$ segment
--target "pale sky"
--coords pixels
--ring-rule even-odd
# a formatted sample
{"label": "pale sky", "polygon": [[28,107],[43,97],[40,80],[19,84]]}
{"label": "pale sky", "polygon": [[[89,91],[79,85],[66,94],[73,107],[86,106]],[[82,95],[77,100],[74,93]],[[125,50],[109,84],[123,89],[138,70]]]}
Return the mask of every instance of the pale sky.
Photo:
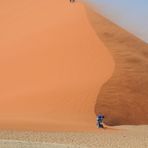
{"label": "pale sky", "polygon": [[148,42],[148,0],[85,0],[92,4],[96,4],[94,6],[98,12],[102,13],[104,15],[115,23],[121,26],[130,32],[134,34],[145,41]]}

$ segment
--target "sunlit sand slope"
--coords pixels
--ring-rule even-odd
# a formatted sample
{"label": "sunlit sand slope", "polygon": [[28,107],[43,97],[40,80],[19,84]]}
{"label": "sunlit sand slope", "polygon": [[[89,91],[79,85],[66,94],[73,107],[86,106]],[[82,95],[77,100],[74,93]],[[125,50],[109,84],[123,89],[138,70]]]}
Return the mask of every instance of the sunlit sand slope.
{"label": "sunlit sand slope", "polygon": [[0,2],[0,55],[0,128],[9,129],[38,130],[83,130],[95,128],[95,120],[94,107],[96,98],[100,87],[112,74],[114,64],[111,56],[105,46],[98,38],[88,20],[83,5],[76,3],[72,4],[64,0],[27,0],[23,1],[17,0],[6,0]]}

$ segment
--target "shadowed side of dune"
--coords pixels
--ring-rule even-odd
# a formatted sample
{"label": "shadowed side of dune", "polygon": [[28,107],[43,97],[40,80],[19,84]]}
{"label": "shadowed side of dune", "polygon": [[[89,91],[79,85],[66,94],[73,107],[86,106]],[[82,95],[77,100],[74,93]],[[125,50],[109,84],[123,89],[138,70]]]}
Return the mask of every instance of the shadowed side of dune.
{"label": "shadowed side of dune", "polygon": [[148,45],[123,29],[114,24],[102,16],[92,11],[88,7],[87,11],[88,15],[95,30],[100,39],[103,41],[110,51],[114,58],[116,64],[115,69],[113,75],[109,81],[103,86],[97,98],[95,109],[96,114],[100,113],[100,112],[104,114],[106,118],[105,122],[110,125],[133,124],[148,124],[148,90],[147,92],[148,84]]}

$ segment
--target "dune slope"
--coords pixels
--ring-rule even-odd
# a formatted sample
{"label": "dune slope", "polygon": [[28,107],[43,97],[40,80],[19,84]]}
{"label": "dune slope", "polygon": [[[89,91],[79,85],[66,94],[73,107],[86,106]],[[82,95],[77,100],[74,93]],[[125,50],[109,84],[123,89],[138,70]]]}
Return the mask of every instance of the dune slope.
{"label": "dune slope", "polygon": [[28,0],[24,1],[14,0],[13,2],[9,0],[5,0],[0,2],[0,55],[0,128],[5,129],[41,130],[62,130],[91,129],[95,127],[95,120],[94,107],[96,98],[100,87],[111,75],[113,70],[114,64],[111,56],[108,52],[104,45],[98,38],[88,20],[84,8],[80,3],[70,4],[69,1],[60,0]]}
{"label": "dune slope", "polygon": [[147,92],[148,84],[148,45],[123,29],[114,24],[102,16],[96,13],[89,9],[87,9],[88,15],[97,34],[101,40],[102,40],[113,56],[115,61],[115,69],[113,74],[110,80],[102,87],[100,92],[98,95],[95,108],[96,114],[102,112],[106,117],[106,123],[110,125],[133,124],[148,124],[148,90]]}

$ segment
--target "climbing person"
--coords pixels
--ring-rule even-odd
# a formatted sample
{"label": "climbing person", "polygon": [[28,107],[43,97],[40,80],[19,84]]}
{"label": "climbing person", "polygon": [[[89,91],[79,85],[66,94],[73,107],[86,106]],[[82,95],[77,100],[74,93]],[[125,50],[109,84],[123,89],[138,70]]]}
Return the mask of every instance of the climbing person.
{"label": "climbing person", "polygon": [[75,2],[75,0],[70,0],[70,2]]}
{"label": "climbing person", "polygon": [[100,128],[104,128],[103,123],[104,115],[100,114],[96,116],[98,117],[96,118],[97,120],[97,127]]}

